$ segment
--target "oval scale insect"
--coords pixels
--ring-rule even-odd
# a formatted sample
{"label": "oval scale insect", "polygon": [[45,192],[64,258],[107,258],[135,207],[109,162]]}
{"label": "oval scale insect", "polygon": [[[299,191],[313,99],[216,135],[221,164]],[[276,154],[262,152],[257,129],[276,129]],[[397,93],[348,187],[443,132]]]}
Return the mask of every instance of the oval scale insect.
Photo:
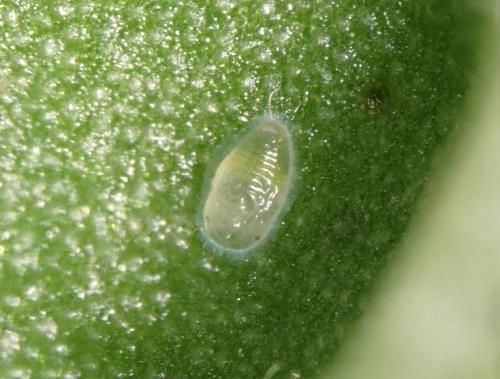
{"label": "oval scale insect", "polygon": [[201,209],[201,230],[208,243],[218,250],[236,256],[243,256],[245,252],[255,249],[266,240],[281,217],[288,198],[294,174],[292,140],[286,126],[274,118],[263,118],[236,140],[234,145],[219,163],[208,183],[209,188]]}

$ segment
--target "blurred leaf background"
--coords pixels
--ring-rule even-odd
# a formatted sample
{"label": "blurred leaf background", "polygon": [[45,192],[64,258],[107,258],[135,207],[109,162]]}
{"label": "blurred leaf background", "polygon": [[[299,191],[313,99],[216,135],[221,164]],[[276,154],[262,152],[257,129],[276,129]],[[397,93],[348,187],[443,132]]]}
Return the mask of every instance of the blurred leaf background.
{"label": "blurred leaf background", "polygon": [[401,247],[401,258],[384,284],[360,328],[332,370],[325,378],[432,378],[447,379],[476,378],[498,378],[500,374],[499,302],[500,286],[498,271],[500,264],[500,188],[498,167],[500,139],[499,124],[500,116],[498,104],[500,99],[500,21],[497,3],[485,4],[493,18],[491,30],[487,35],[481,68],[469,105],[464,130],[459,134],[439,168],[411,230]]}

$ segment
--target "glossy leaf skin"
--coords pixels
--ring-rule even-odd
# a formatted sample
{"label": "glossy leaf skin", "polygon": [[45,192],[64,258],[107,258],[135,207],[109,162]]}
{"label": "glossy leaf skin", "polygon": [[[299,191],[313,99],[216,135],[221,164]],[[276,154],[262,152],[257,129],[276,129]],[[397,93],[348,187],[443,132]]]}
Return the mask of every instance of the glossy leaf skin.
{"label": "glossy leaf skin", "polygon": [[[0,276],[0,378],[150,378],[203,379],[289,377],[313,378],[333,356],[361,312],[391,253],[404,234],[437,152],[454,128],[474,62],[476,16],[459,0],[240,0],[63,0],[4,0],[0,2]],[[270,113],[281,114],[292,137],[297,183],[292,186],[261,243],[237,260],[211,245],[200,231],[202,205],[208,189],[207,181],[253,120]],[[215,151],[221,146],[229,146],[220,156]],[[246,240],[235,246],[251,247]]]}

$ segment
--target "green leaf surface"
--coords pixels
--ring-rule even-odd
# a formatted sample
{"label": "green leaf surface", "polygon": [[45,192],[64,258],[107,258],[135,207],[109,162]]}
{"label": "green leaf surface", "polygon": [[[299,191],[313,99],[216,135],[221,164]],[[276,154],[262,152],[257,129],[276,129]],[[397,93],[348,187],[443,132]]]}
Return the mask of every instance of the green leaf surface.
{"label": "green leaf surface", "polygon": [[[389,252],[402,237],[437,150],[454,126],[472,68],[478,19],[460,0],[346,1],[125,1],[6,1],[0,7],[0,377],[67,378],[119,377],[160,378],[311,378],[329,361],[350,325],[357,319]],[[270,240],[244,262],[217,255],[205,244],[195,224],[207,174],[219,150],[259,117],[279,113],[293,135],[298,175],[288,211]]]}
{"label": "green leaf surface", "polygon": [[498,164],[500,157],[499,101],[500,97],[500,51],[496,48],[500,43],[500,8],[493,9],[494,2],[485,2],[496,16],[488,37],[481,70],[470,101],[466,127],[448,152],[446,160],[432,180],[433,185],[426,195],[427,201],[420,209],[401,247],[402,253],[398,263],[392,267],[370,308],[364,315],[351,341],[345,343],[332,370],[324,378],[363,379],[368,377],[374,379],[463,379],[468,378],[495,379],[500,377],[499,306],[500,277],[498,271],[500,260],[500,192],[500,178]]}

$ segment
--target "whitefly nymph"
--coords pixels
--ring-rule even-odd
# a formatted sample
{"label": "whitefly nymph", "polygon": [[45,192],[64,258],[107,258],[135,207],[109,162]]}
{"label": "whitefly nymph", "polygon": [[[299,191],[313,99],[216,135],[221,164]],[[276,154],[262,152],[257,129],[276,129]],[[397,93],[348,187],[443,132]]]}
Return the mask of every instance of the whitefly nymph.
{"label": "whitefly nymph", "polygon": [[201,204],[200,213],[198,222],[205,242],[217,252],[227,254],[234,257],[244,257],[250,252],[262,246],[269,238],[281,219],[288,203],[294,176],[294,159],[292,138],[285,124],[271,115],[259,119],[242,134],[234,139],[233,143],[207,178],[205,194]]}

